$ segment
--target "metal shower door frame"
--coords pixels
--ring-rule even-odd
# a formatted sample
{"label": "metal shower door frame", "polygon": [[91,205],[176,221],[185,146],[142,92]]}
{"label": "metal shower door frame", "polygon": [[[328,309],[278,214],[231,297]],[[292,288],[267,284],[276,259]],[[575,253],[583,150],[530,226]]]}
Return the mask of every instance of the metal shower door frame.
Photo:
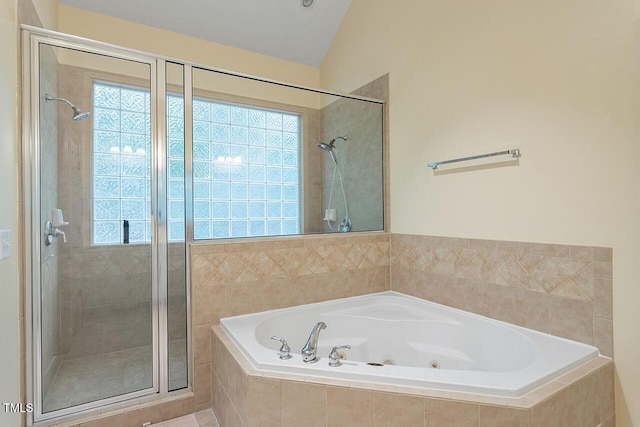
{"label": "metal shower door frame", "polygon": [[[23,169],[24,231],[25,335],[26,359],[25,364],[27,401],[34,404],[34,412],[26,414],[28,425],[116,404],[134,398],[156,394],[165,395],[169,393],[168,388],[167,264],[168,248],[166,200],[167,196],[166,133],[166,101],[165,60],[154,56],[128,49],[31,27],[22,26],[23,77],[22,113],[23,121],[23,148],[22,159]],[[41,164],[39,127],[40,83],[39,78],[40,66],[39,49],[41,45],[68,49],[149,65],[150,74],[151,122],[151,257],[153,378],[152,387],[145,389],[50,412],[43,414],[42,382],[41,269],[42,220],[40,210],[40,168]],[[192,381],[190,331],[189,284],[187,280],[187,307],[188,377],[187,392],[191,389]],[[191,228],[191,218],[184,218],[187,230]],[[188,159],[191,155],[190,151],[184,153]],[[185,135],[185,145],[190,135]],[[189,274],[187,263],[187,279]]]}

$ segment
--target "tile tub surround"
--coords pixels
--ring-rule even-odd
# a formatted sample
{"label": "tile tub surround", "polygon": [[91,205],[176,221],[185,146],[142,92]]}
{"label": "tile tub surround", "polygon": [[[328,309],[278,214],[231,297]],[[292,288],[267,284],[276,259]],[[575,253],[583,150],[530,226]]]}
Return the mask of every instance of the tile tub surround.
{"label": "tile tub surround", "polygon": [[194,378],[194,388],[197,410],[205,409],[211,406],[210,328],[223,317],[389,290],[389,237],[387,233],[373,232],[334,236],[297,236],[274,239],[226,240],[216,243],[198,243],[190,245],[193,348],[195,373]]}
{"label": "tile tub surround", "polygon": [[424,236],[396,234],[391,234],[390,254],[391,262],[391,289],[432,301],[500,320],[598,347],[603,355],[613,356],[612,315],[612,250],[608,248]]}
{"label": "tile tub surround", "polygon": [[211,377],[214,411],[222,427],[274,427],[304,425],[323,427],[336,426],[396,426],[411,427],[450,426],[497,427],[507,426],[530,427],[595,427],[601,424],[614,425],[614,405],[613,364],[609,358],[600,357],[586,363],[519,398],[496,397],[444,391],[333,379],[324,379],[299,375],[256,371],[218,325],[211,328],[211,352],[213,371]]}

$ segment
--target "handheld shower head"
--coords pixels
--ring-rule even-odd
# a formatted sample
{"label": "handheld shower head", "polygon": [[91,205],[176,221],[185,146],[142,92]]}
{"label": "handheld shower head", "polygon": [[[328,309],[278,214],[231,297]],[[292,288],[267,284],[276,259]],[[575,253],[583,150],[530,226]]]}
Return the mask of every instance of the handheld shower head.
{"label": "handheld shower head", "polygon": [[337,165],[338,164],[336,155],[334,149],[335,151],[335,146],[334,144],[337,139],[342,139],[345,141],[347,140],[347,136],[339,136],[337,137],[332,139],[328,144],[326,143],[321,142],[316,144],[318,148],[322,149],[321,150],[329,152],[333,160],[336,164]]}
{"label": "handheld shower head", "polygon": [[52,101],[56,101],[63,102],[69,105],[72,110],[72,120],[81,120],[87,117],[92,113],[88,112],[84,112],[75,106],[69,101],[63,98],[59,98],[53,97],[45,93],[45,98],[46,102]]}
{"label": "handheld shower head", "polygon": [[[351,230],[351,220],[349,216],[349,212],[342,174],[337,160],[337,156],[335,152],[335,144],[336,140],[341,139],[347,142],[347,135],[336,137],[330,140],[329,143],[320,142],[315,145],[322,150],[329,152],[335,164],[331,182],[329,200],[327,210],[331,209],[331,205],[333,194],[334,183],[337,171],[344,201],[344,206],[346,213],[345,217],[337,227],[337,230],[341,232],[347,232]],[[326,213],[324,220],[326,220],[329,229],[335,231],[336,229],[331,225],[331,221],[335,221],[335,219],[329,219]]]}
{"label": "handheld shower head", "polygon": [[337,159],[335,154],[333,142],[335,140],[332,140],[329,144],[323,143],[316,143],[317,147],[324,151],[325,151],[329,152],[334,162],[337,164]]}

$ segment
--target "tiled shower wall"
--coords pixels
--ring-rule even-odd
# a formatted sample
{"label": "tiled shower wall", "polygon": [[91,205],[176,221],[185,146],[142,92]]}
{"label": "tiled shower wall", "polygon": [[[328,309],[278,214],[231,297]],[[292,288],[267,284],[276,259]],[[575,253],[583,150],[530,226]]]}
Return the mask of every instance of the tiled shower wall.
{"label": "tiled shower wall", "polygon": [[[151,345],[151,251],[149,245],[95,246],[91,245],[91,154],[91,119],[73,122],[66,112],[61,116],[59,161],[60,183],[60,203],[66,219],[70,224],[67,228],[68,243],[62,246],[61,259],[61,282],[63,298],[61,340],[64,358],[73,358]],[[59,81],[60,95],[84,109],[90,109],[92,96],[92,77],[100,74],[82,68],[61,64]],[[184,261],[181,265],[173,265],[172,270],[184,271]],[[170,289],[170,295],[185,291],[178,289]],[[179,264],[180,256],[172,257]]]}
{"label": "tiled shower wall", "polygon": [[[327,142],[339,136],[348,136],[347,142],[340,139],[335,142],[339,166],[343,175],[345,190],[353,231],[380,230],[384,228],[383,217],[383,144],[383,108],[376,104],[363,101],[341,98],[321,109],[322,125],[322,141]],[[388,75],[384,75],[353,92],[357,95],[384,100],[388,99]],[[322,216],[329,203],[332,178],[335,165],[329,154],[322,151],[323,155],[322,187],[323,191],[323,208],[317,213]],[[331,207],[338,210],[338,224],[345,214],[344,201],[337,174],[333,190]],[[329,231],[325,222],[324,230]]]}
{"label": "tiled shower wall", "polygon": [[342,235],[338,238],[327,236],[305,236],[259,241],[230,242],[211,244],[195,244],[191,246],[191,270],[193,349],[195,364],[194,387],[197,408],[210,407],[211,395],[210,337],[212,325],[216,325],[221,317],[236,315],[388,290],[389,286],[389,236],[385,233]]}
{"label": "tiled shower wall", "polygon": [[518,325],[596,346],[605,356],[613,355],[612,332],[612,250],[608,248],[484,240],[391,234],[391,289],[436,302]]}

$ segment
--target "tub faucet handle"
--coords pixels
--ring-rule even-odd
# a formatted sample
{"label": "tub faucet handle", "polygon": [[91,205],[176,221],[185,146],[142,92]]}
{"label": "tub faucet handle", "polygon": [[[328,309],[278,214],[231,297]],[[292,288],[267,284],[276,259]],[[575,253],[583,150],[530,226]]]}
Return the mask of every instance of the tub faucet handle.
{"label": "tub faucet handle", "polygon": [[291,359],[292,355],[290,353],[290,348],[285,339],[276,336],[272,336],[271,339],[277,341],[281,342],[282,344],[279,351],[279,358],[283,360]]}
{"label": "tub faucet handle", "polygon": [[334,346],[331,351],[328,357],[329,357],[329,366],[333,367],[337,367],[341,365],[341,355],[339,351],[337,350],[344,349],[351,349],[351,345],[341,345],[339,346]]}

